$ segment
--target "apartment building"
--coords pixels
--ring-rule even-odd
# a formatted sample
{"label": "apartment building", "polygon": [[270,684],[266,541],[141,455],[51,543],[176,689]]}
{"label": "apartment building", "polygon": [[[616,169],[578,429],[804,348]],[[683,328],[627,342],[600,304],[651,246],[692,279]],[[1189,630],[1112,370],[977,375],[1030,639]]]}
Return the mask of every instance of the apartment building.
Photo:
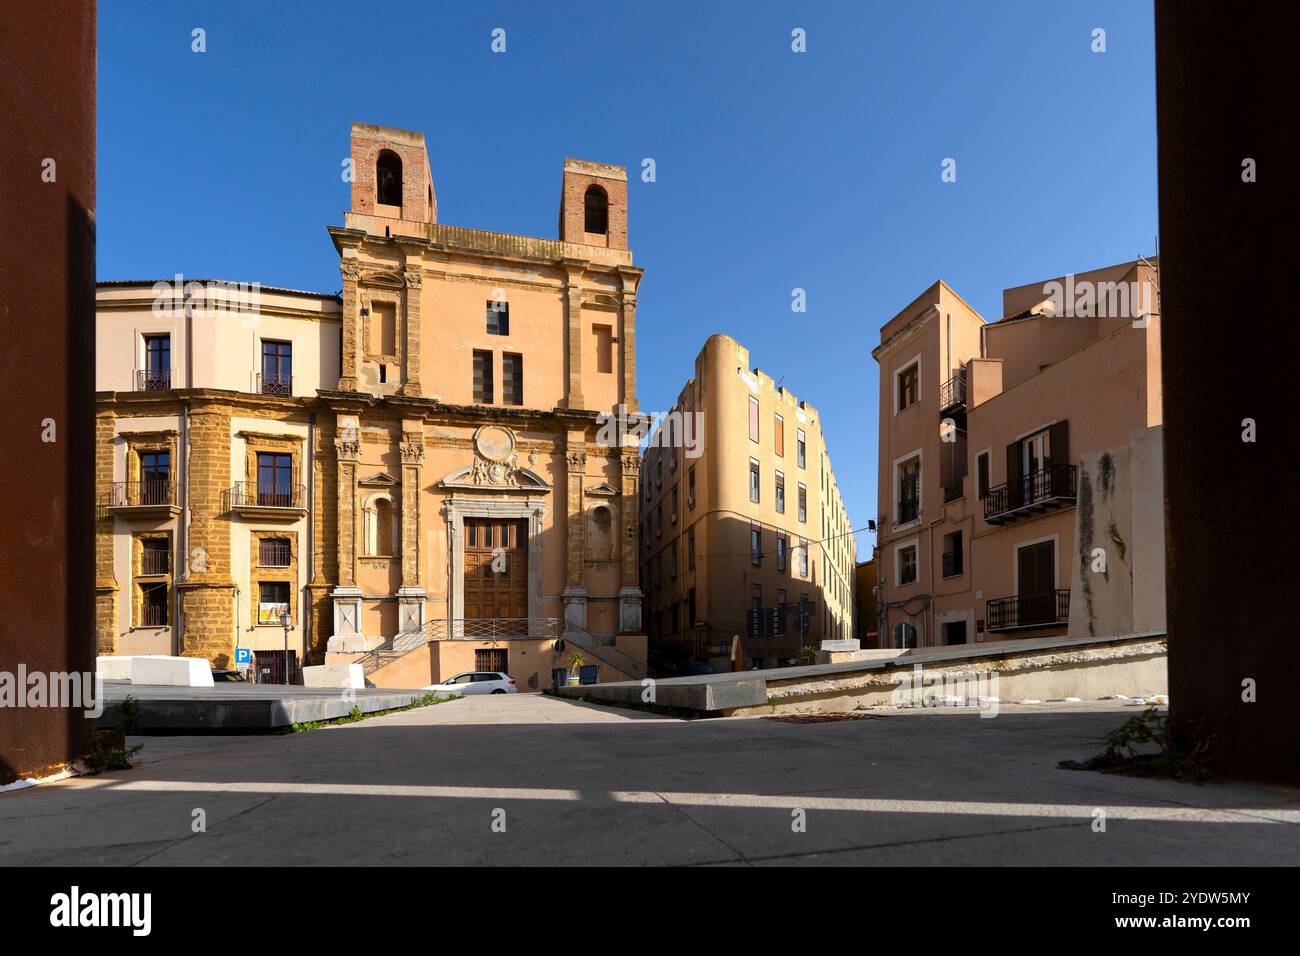
{"label": "apartment building", "polygon": [[660,657],[710,660],[716,669],[781,666],[800,657],[801,648],[816,648],[822,639],[853,637],[853,579],[857,545],[839,491],[816,410],[749,363],[749,350],[727,335],[712,335],[695,359],[695,371],[659,431],[648,441],[641,469],[641,583],[646,594],[647,634]]}
{"label": "apartment building", "polygon": [[1003,317],[989,324],[943,281],[937,282],[884,325],[874,356],[880,367],[878,610],[883,647],[920,647],[1039,636],[1156,632],[1164,629],[1160,363],[1157,264],[1140,260],[1004,290]]}
{"label": "apartment building", "polygon": [[374,682],[418,686],[463,670],[509,670],[526,690],[546,686],[567,642],[579,646],[606,678],[641,676],[645,655],[636,557],[638,448],[600,440],[599,413],[635,407],[635,312],[641,272],[627,246],[627,175],[622,167],[571,159],[564,162],[558,239],[533,238],[441,224],[423,134],[385,127],[353,124],[351,207],[329,234],[339,261],[342,293],[323,295],[257,287],[250,306],[237,312],[208,307],[204,283],[100,283],[99,295],[100,643],[104,653],[185,653],[231,667],[238,648],[284,647],[278,614],[290,610],[297,660],[363,661]]}

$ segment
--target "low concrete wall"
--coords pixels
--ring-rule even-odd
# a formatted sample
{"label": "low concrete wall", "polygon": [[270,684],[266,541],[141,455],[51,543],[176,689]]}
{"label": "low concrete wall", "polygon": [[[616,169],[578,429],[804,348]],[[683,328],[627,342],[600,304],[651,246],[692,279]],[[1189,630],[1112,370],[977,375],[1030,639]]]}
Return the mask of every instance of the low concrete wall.
{"label": "low concrete wall", "polygon": [[[896,692],[908,692],[917,684],[922,697],[949,697],[944,688],[983,688],[981,696],[994,697],[1005,703],[1028,699],[1045,701],[1060,698],[1099,699],[1112,696],[1141,697],[1167,693],[1164,634],[1083,639],[1041,638],[915,651],[903,657],[659,680],[647,687],[637,681],[558,689],[560,696],[700,716],[736,716],[843,711],[893,705]],[[969,690],[955,696],[971,697]]]}
{"label": "low concrete wall", "polygon": [[365,687],[365,680],[362,666],[358,664],[343,663],[302,667],[303,686],[325,688],[350,688],[359,689]]}
{"label": "low concrete wall", "polygon": [[131,658],[130,680],[133,684],[163,686],[190,687],[210,687],[214,685],[210,664],[206,659],[182,657],[142,656]]}

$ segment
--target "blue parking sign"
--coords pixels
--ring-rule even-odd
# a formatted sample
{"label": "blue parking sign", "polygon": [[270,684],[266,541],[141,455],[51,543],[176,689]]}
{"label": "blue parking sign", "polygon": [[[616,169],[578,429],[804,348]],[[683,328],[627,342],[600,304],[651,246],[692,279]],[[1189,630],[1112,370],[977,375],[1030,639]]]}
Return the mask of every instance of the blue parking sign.
{"label": "blue parking sign", "polygon": [[236,647],[236,665],[246,665],[251,663],[251,648]]}

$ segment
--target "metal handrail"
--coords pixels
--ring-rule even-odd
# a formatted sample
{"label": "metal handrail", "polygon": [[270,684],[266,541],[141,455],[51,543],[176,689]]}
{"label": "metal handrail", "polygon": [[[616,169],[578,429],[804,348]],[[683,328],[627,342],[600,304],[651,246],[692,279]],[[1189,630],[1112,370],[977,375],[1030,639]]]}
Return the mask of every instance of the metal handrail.
{"label": "metal handrail", "polygon": [[965,369],[961,369],[941,385],[939,406],[941,411],[967,404],[967,385]]}
{"label": "metal handrail", "polygon": [[986,519],[1001,515],[1057,498],[1076,498],[1077,466],[1070,464],[1052,464],[1038,471],[989,488],[984,501],[984,511]]}
{"label": "metal handrail", "polygon": [[1033,594],[991,599],[987,602],[987,612],[990,631],[1036,626],[1067,624],[1069,619],[1069,607],[1070,591],[1066,589],[1057,589]]}
{"label": "metal handrail", "polygon": [[171,369],[162,369],[136,370],[136,391],[170,390],[171,386]]}
{"label": "metal handrail", "polygon": [[292,396],[292,375],[287,375],[257,373],[257,393],[267,395]]}
{"label": "metal handrail", "polygon": [[107,507],[134,507],[167,506],[176,504],[176,482],[171,480],[156,479],[136,482],[116,482],[111,485],[107,503]]}
{"label": "metal handrail", "polygon": [[254,507],[302,508],[305,494],[304,486],[284,483],[238,482],[225,492],[224,510],[229,511],[235,508]]}

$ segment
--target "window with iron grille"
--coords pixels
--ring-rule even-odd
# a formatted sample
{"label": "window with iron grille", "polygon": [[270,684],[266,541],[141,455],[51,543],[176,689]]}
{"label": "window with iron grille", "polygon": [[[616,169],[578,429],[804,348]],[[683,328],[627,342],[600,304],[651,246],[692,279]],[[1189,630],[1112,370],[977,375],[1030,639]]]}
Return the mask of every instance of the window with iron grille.
{"label": "window with iron grille", "polygon": [[292,346],[290,342],[282,341],[262,340],[262,365],[261,394],[291,395],[292,367]]}
{"label": "window with iron grille", "polygon": [[149,627],[156,627],[167,626],[169,621],[168,614],[169,603],[168,598],[168,585],[163,582],[140,583],[141,599],[141,615],[140,626]]}
{"label": "window with iron grille", "polygon": [[473,350],[473,394],[475,403],[484,404],[490,404],[494,401],[493,374],[493,352],[484,350]]}
{"label": "window with iron grille", "polygon": [[486,334],[502,336],[509,336],[509,303],[497,300],[488,300],[486,307]]}
{"label": "window with iron grille", "polygon": [[259,565],[266,567],[288,567],[291,563],[291,548],[289,538],[261,538],[259,544]]}
{"label": "window with iron grille", "polygon": [[142,546],[140,574],[145,575],[164,575],[169,573],[170,541],[165,538],[146,538],[141,541]]}
{"label": "window with iron grille", "polygon": [[502,399],[504,404],[518,406],[523,406],[523,355],[513,353],[505,353],[502,360],[503,368],[503,380]]}

